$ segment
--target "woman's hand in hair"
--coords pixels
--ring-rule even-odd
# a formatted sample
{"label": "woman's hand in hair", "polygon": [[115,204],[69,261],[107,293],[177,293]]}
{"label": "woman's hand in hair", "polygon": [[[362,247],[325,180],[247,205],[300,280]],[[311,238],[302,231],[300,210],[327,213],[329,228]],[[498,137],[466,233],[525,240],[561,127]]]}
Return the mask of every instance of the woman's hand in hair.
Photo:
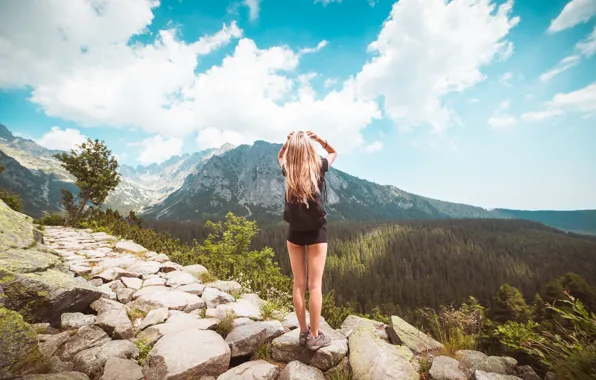
{"label": "woman's hand in hair", "polygon": [[293,136],[295,132],[293,131],[291,131],[287,136],[287,140],[288,140]]}
{"label": "woman's hand in hair", "polygon": [[307,131],[306,134],[312,139],[318,142],[322,141],[321,140],[317,134],[311,131]]}

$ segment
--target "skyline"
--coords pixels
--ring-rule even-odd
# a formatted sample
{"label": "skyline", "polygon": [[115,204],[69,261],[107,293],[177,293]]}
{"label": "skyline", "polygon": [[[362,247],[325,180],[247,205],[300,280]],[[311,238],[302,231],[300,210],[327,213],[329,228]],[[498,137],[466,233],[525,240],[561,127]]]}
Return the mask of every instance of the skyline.
{"label": "skyline", "polygon": [[596,0],[551,1],[546,7],[541,1],[429,0],[371,1],[367,0],[274,2],[270,0],[223,1],[206,5],[176,0],[168,1],[138,0],[127,2],[74,0],[64,13],[55,2],[33,7],[31,1],[0,3],[0,122],[16,134],[53,149],[66,149],[88,137],[104,139],[123,164],[134,165],[163,161],[175,155],[230,143],[237,145],[258,140],[281,143],[289,130],[312,129],[339,149],[337,168],[358,177],[432,198],[490,208],[539,209],[596,209],[596,128]]}

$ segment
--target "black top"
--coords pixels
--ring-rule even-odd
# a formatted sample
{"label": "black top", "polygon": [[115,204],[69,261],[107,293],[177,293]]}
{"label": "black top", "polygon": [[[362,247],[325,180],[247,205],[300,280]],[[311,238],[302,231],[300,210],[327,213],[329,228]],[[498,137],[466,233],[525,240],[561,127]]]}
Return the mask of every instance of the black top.
{"label": "black top", "polygon": [[[321,158],[321,171],[318,185],[319,191],[314,200],[308,200],[307,204],[300,202],[290,202],[285,198],[284,220],[289,223],[292,230],[301,231],[311,231],[316,230],[323,226],[326,222],[326,212],[322,205],[322,196],[324,192],[325,182],[325,174],[328,170],[328,160],[325,158]],[[282,165],[282,175],[286,176],[285,168]]]}

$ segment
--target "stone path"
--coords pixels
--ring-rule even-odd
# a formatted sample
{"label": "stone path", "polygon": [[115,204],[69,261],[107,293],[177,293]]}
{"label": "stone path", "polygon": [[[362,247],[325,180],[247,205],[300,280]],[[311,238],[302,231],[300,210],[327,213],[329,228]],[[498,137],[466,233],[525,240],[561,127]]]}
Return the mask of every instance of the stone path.
{"label": "stone path", "polygon": [[[39,264],[41,274],[51,271],[71,272],[69,286],[55,286],[46,294],[39,296],[53,309],[31,309],[34,322],[50,322],[36,325],[39,352],[47,359],[46,375],[29,374],[22,377],[27,380],[90,379],[96,380],[185,379],[219,380],[238,379],[293,380],[320,379],[395,379],[418,380],[419,353],[439,349],[440,345],[397,317],[390,326],[350,315],[339,330],[335,330],[323,321],[320,329],[333,339],[331,345],[313,353],[298,345],[297,319],[293,313],[280,320],[263,320],[261,309],[264,302],[255,294],[241,294],[241,285],[232,281],[201,282],[199,278],[208,270],[200,265],[182,266],[173,262],[163,253],[152,252],[133,242],[119,240],[107,234],[61,227],[45,227],[44,244],[54,252]],[[462,351],[459,360],[443,357],[436,357],[430,372],[434,379],[520,379],[512,375],[516,366],[514,359],[489,357],[474,351]],[[228,316],[234,317],[230,331],[221,331]],[[53,254],[58,254],[64,263],[52,261]],[[253,358],[258,350],[260,360]]]}

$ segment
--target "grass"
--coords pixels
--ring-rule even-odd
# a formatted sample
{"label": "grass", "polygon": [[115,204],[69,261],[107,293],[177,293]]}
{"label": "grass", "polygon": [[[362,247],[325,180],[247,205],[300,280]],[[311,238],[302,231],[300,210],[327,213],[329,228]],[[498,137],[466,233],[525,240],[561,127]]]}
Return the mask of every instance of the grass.
{"label": "grass", "polygon": [[152,347],[149,343],[142,339],[141,339],[135,342],[139,352],[139,354],[137,358],[137,363],[141,366],[143,366],[146,359]]}
{"label": "grass", "polygon": [[225,318],[221,320],[221,321],[216,328],[216,332],[222,336],[225,339],[229,333],[233,330],[234,314],[230,313],[227,313]]}
{"label": "grass", "polygon": [[423,353],[419,360],[421,379],[423,375],[425,379],[427,377],[430,370],[432,365],[432,361],[428,353]]}
{"label": "grass", "polygon": [[205,272],[201,274],[199,278],[202,284],[213,282],[218,280],[218,278],[210,273],[209,272]]}
{"label": "grass", "polygon": [[462,330],[458,328],[452,327],[446,332],[439,334],[438,339],[444,346],[440,351],[440,354],[445,356],[454,357],[455,359],[455,353],[460,350],[476,350],[478,337],[474,334],[466,335]]}
{"label": "grass", "polygon": [[201,318],[205,318],[206,316],[206,309],[200,309],[199,313],[199,317]]}
{"label": "grass", "polygon": [[266,301],[261,304],[261,313],[264,320],[268,320],[273,318],[277,315],[276,310],[276,306],[273,302],[267,301]]}
{"label": "grass", "polygon": [[260,360],[258,359],[265,360],[271,360],[270,353],[270,343],[264,343],[255,350],[251,359],[254,360]]}
{"label": "grass", "polygon": [[127,311],[127,314],[130,320],[134,322],[134,320],[138,319],[142,319],[146,317],[147,313],[135,307],[134,307]]}
{"label": "grass", "polygon": [[237,300],[241,297],[243,293],[242,290],[239,290],[235,289],[231,291],[230,294],[232,296]]}

